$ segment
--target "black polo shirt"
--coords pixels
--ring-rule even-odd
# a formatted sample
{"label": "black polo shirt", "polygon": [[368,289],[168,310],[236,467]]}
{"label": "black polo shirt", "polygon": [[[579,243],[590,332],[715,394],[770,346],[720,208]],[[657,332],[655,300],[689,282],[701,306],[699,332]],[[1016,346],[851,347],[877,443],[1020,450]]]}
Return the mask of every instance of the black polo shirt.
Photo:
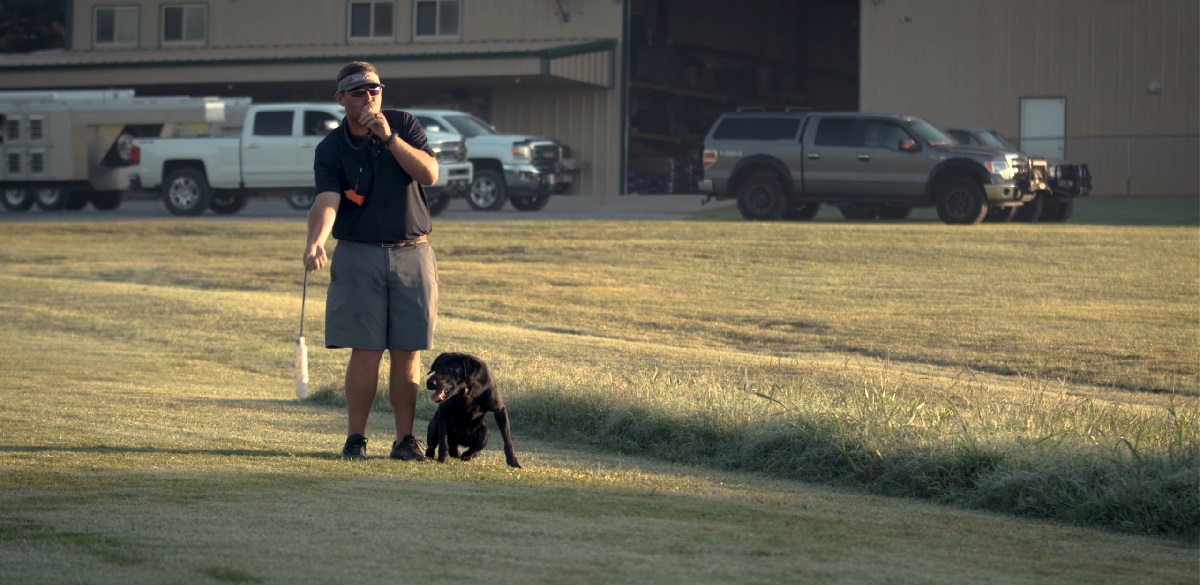
{"label": "black polo shirt", "polygon": [[[324,138],[316,148],[314,159],[316,193],[334,192],[342,194],[331,235],[337,239],[367,242],[391,242],[414,239],[432,232],[432,221],[424,188],[407,174],[378,138],[371,134],[364,138],[351,135],[344,118],[341,126]],[[416,119],[409,113],[397,110],[382,111],[397,138],[434,156],[425,134]]]}

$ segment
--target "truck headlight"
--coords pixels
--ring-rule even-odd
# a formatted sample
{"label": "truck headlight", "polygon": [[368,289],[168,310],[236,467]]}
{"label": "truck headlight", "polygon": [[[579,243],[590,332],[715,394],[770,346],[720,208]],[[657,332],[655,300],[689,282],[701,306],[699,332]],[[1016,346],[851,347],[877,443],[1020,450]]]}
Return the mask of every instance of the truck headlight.
{"label": "truck headlight", "polygon": [[512,146],[511,154],[514,158],[523,160],[527,162],[532,160],[532,149],[528,144],[516,143]]}
{"label": "truck headlight", "polygon": [[1003,174],[1010,168],[1007,160],[994,160],[985,163],[985,167],[993,174]]}

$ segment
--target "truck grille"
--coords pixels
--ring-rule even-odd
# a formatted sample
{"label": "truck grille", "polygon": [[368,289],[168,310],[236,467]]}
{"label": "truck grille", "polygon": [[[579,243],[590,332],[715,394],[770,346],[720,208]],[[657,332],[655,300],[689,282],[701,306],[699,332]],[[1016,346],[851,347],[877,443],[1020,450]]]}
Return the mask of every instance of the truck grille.
{"label": "truck grille", "polygon": [[441,163],[456,163],[466,161],[467,155],[466,147],[464,142],[443,142],[430,145],[435,153],[435,158]]}
{"label": "truck grille", "polygon": [[549,143],[532,144],[532,163],[539,171],[548,172],[553,172],[558,170],[559,165],[561,158],[561,152],[560,148],[557,144]]}

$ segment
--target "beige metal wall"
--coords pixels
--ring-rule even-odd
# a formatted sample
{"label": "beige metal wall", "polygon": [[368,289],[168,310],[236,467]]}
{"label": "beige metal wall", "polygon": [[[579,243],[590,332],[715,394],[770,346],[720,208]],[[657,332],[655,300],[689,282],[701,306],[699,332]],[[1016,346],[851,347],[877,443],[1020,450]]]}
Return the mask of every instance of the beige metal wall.
{"label": "beige metal wall", "polygon": [[[208,48],[341,45],[347,42],[347,0],[196,0],[208,6],[209,33]],[[479,42],[510,40],[610,38],[619,35],[622,3],[618,0],[463,0],[461,42]],[[159,39],[161,8],[164,4],[188,3],[193,0],[167,2],[163,0],[75,0],[73,20],[77,24],[72,33],[72,50],[92,50],[92,15],[95,7],[140,6],[140,49],[162,48]],[[413,0],[395,0],[394,44],[412,44]],[[353,41],[359,44],[379,44],[379,41]],[[569,14],[564,22],[563,13]],[[435,42],[460,42],[456,40]]]}
{"label": "beige metal wall", "polygon": [[[1095,194],[1200,194],[1200,75],[1200,0],[861,0],[861,77],[860,108],[864,111],[895,111],[922,116],[942,125],[988,126],[1016,139],[1020,129],[1020,101],[1022,97],[1066,97],[1066,158],[1089,163],[1095,177]],[[1161,94],[1148,92],[1150,81],[1161,82]],[[1171,138],[1150,135],[1190,135]]]}

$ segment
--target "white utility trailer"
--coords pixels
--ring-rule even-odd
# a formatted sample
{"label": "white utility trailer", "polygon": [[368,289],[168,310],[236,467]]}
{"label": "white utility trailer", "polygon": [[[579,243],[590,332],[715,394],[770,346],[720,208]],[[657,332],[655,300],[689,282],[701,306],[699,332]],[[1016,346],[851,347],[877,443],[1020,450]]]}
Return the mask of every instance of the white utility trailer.
{"label": "white utility trailer", "polygon": [[247,98],[186,97],[179,96],[140,97],[131,89],[109,90],[21,91],[0,91],[0,203],[11,212],[26,211],[35,205],[44,210],[81,209],[90,202],[99,210],[117,209],[129,184],[128,169],[137,151],[131,148],[133,138],[208,134],[219,132],[226,119],[226,109],[243,110],[251,100]]}

